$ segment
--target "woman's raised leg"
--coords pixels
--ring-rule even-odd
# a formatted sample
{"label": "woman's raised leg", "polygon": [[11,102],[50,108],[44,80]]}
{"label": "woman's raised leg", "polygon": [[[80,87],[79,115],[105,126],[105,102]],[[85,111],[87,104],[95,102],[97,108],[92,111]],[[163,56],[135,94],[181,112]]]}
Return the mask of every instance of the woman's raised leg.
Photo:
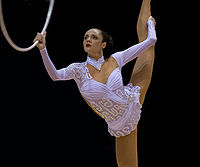
{"label": "woman's raised leg", "polygon": [[[147,90],[150,82],[152,72],[154,59],[154,47],[151,47],[137,58],[136,63],[134,67],[130,81],[134,85],[136,85],[141,87],[141,91],[140,102],[142,105]],[[137,129],[133,131],[129,135],[122,137],[116,138],[116,154],[118,165],[120,167],[138,167],[137,143]],[[148,31],[147,26],[147,21],[149,17],[151,14],[150,8],[150,4],[151,0],[143,0],[137,24],[137,31],[138,37],[140,42],[146,39]]]}
{"label": "woman's raised leg", "polygon": [[[140,55],[139,55],[137,59],[134,67],[132,73],[131,78],[129,82],[133,84],[133,85],[140,86],[141,90],[140,101],[141,104],[143,104],[145,97],[147,91],[151,80],[153,68],[155,54],[154,51],[155,46],[154,45],[152,46]],[[139,42],[140,42],[144,41],[147,37],[148,32],[147,23],[149,16],[151,16],[151,7],[150,2],[151,4],[151,0],[143,0],[142,6],[140,12],[138,19],[137,26],[137,31]]]}

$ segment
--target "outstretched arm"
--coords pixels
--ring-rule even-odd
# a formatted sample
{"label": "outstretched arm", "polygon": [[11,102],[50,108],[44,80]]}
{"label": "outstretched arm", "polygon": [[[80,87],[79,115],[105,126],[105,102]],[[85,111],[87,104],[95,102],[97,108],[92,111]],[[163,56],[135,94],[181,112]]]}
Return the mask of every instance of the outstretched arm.
{"label": "outstretched arm", "polygon": [[48,53],[46,48],[45,48],[41,50],[40,51],[42,58],[44,64],[47,71],[49,75],[53,81],[64,80],[66,80],[66,68],[61,68],[63,69],[57,70],[56,68],[49,57]]}
{"label": "outstretched arm", "polygon": [[37,40],[39,41],[37,45],[37,46],[40,50],[40,51],[42,58],[44,64],[47,71],[49,75],[53,81],[63,80],[67,80],[72,79],[72,75],[67,75],[66,77],[66,73],[71,74],[73,73],[68,72],[66,72],[70,70],[67,68],[63,68],[59,70],[58,71],[52,62],[48,54],[46,47],[46,33],[45,31],[44,35],[43,35],[39,33],[37,33],[37,35],[34,40],[33,42],[37,41]]}
{"label": "outstretched arm", "polygon": [[151,46],[154,45],[157,39],[156,37],[155,26],[155,19],[154,21],[153,17],[149,17],[148,22],[147,20],[148,30],[148,34],[147,38],[143,41],[123,51],[119,52],[116,53],[112,55],[114,57],[118,64],[121,69],[125,64],[126,64],[137,57]]}

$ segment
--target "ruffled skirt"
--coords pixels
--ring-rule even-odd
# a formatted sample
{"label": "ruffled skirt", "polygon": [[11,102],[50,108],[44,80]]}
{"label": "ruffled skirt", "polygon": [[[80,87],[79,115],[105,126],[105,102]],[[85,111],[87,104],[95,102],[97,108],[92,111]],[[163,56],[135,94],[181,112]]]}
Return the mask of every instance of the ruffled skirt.
{"label": "ruffled skirt", "polygon": [[127,110],[120,119],[117,120],[108,124],[108,130],[111,135],[116,137],[125,136],[129,134],[134,130],[135,130],[140,119],[141,111],[142,106],[139,101],[140,93],[140,87],[138,86],[133,86],[132,83],[130,83],[126,86],[124,86],[124,89],[126,94],[128,98],[128,106]]}

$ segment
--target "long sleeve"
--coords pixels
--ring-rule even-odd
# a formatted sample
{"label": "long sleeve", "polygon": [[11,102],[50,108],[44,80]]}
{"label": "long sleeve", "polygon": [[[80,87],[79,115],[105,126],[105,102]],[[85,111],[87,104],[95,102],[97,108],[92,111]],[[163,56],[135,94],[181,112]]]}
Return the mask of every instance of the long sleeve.
{"label": "long sleeve", "polygon": [[42,58],[44,64],[47,71],[49,75],[53,81],[64,80],[68,80],[73,79],[73,71],[71,67],[70,68],[70,64],[67,68],[63,68],[59,70],[56,69],[56,68],[49,57],[48,53],[46,48],[42,49],[44,50],[40,50],[40,51]]}
{"label": "long sleeve", "polygon": [[112,56],[114,57],[118,64],[120,68],[120,69],[126,64],[132,60],[134,59],[151,46],[155,44],[157,39],[156,35],[155,28],[153,21],[149,19],[147,22],[148,26],[148,35],[147,39],[142,42],[138,43],[139,44],[134,45],[127,49],[123,51],[114,53]]}

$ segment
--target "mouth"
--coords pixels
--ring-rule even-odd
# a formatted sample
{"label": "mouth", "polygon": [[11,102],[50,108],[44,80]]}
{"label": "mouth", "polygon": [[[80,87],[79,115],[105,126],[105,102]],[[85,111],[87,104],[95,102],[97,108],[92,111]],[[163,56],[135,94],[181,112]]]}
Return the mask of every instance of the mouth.
{"label": "mouth", "polygon": [[91,44],[86,44],[87,49],[88,48],[91,47]]}

